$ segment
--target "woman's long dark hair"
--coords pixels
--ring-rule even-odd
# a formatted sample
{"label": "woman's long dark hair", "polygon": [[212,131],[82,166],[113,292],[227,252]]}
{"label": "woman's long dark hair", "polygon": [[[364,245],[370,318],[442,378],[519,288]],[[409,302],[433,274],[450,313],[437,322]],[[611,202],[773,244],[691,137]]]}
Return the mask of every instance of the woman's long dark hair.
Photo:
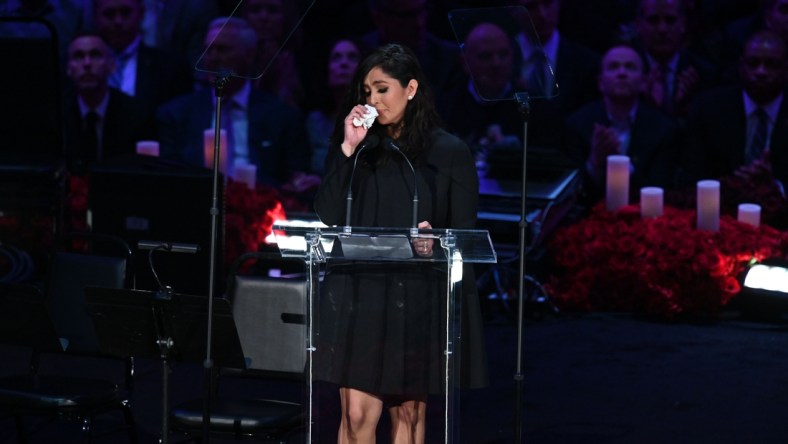
{"label": "woman's long dark hair", "polygon": [[[402,87],[406,87],[412,78],[418,82],[418,91],[408,103],[405,111],[400,134],[397,144],[410,159],[417,160],[422,151],[428,148],[432,131],[441,126],[440,118],[433,101],[432,93],[416,56],[408,47],[398,44],[389,44],[379,48],[370,54],[359,64],[337,121],[331,140],[331,147],[338,148],[344,139],[344,119],[351,108],[358,104],[366,104],[366,99],[363,84],[365,78],[372,69],[379,67],[385,73],[398,81]],[[389,137],[384,126],[376,123],[368,130],[384,140]]]}

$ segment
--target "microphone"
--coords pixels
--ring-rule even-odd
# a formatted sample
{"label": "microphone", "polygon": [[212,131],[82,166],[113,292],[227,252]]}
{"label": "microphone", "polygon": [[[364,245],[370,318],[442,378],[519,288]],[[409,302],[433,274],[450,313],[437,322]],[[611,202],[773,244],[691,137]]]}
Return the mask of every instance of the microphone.
{"label": "microphone", "polygon": [[412,201],[412,222],[411,235],[414,236],[418,233],[418,224],[417,220],[418,212],[418,189],[415,169],[407,156],[403,153],[398,145],[391,139],[387,137],[385,144],[386,147],[402,156],[407,163],[411,170],[413,175],[413,181],[414,191]]}
{"label": "microphone", "polygon": [[350,230],[350,226],[352,202],[353,199],[352,192],[353,181],[356,170],[358,160],[362,151],[368,147],[375,146],[379,143],[379,138],[376,134],[368,133],[365,139],[361,143],[360,147],[355,152],[355,156],[351,173],[350,178],[346,200],[346,214],[344,232],[349,234]]}

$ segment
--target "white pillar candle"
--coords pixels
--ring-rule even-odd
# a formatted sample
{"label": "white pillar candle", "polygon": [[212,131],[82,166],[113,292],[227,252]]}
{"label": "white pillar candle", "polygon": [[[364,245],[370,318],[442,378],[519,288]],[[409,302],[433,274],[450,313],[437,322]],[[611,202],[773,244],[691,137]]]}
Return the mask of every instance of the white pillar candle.
{"label": "white pillar candle", "polygon": [[[204,164],[206,168],[213,169],[214,165],[214,161],[215,133],[214,129],[206,129],[204,132]],[[220,131],[220,156],[219,169],[222,174],[226,174],[227,170],[227,135],[226,130],[222,129]]]}
{"label": "white pillar candle", "polygon": [[235,164],[233,171],[235,180],[245,183],[250,189],[254,190],[256,185],[256,173],[257,169],[256,165],[245,163],[243,164]]}
{"label": "white pillar candle", "polygon": [[160,155],[160,149],[158,141],[144,140],[142,141],[138,141],[136,145],[136,154],[157,157]]}
{"label": "white pillar candle", "polygon": [[713,231],[719,231],[720,194],[720,185],[719,181],[713,180],[702,180],[697,183],[697,229]]}
{"label": "white pillar candle", "polygon": [[606,203],[608,211],[616,211],[629,203],[629,184],[630,162],[628,156],[620,155],[612,155],[607,157],[607,169],[606,178],[607,182],[606,193]]}
{"label": "white pillar candle", "polygon": [[747,223],[755,227],[759,227],[760,221],[761,211],[761,207],[756,204],[747,203],[743,203],[738,206],[738,219],[740,222]]}
{"label": "white pillar candle", "polygon": [[662,215],[663,211],[663,203],[664,199],[663,194],[663,189],[658,187],[643,187],[640,192],[640,197],[641,215],[643,218],[658,217]]}

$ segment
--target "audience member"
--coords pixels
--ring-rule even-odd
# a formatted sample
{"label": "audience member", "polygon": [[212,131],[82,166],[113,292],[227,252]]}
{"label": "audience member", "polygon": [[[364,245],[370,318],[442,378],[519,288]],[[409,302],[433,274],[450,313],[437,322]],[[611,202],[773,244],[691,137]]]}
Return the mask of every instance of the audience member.
{"label": "audience member", "polygon": [[644,57],[645,68],[647,73],[644,96],[651,104],[671,117],[685,117],[689,103],[693,96],[713,83],[716,68],[712,65],[689,51],[685,47],[688,30],[686,0],[640,0],[638,14],[635,23]]}
{"label": "audience member", "polygon": [[788,102],[784,99],[788,72],[786,44],[776,32],[764,30],[752,35],[745,45],[739,64],[740,84],[721,87],[702,95],[693,106],[689,124],[690,137],[682,156],[685,184],[691,184],[700,179],[711,179],[733,174],[746,178],[755,175],[768,174],[785,184],[788,179]]}
{"label": "audience member", "polygon": [[170,99],[191,91],[193,79],[192,71],[181,54],[170,53],[147,45],[142,40],[141,24],[144,16],[143,0],[94,0],[94,15],[97,30],[114,52],[116,60],[116,68],[110,79],[110,85],[143,102],[151,115],[160,104]]}
{"label": "audience member", "polygon": [[[307,136],[300,113],[271,94],[253,89],[249,80],[232,76],[223,89],[222,127],[228,130],[228,153],[230,176],[234,167],[243,164],[254,164],[257,168],[257,183],[280,185],[287,181],[293,173],[308,171],[309,160]],[[162,156],[197,166],[205,166],[203,147],[203,131],[214,127],[215,98],[213,89],[205,88],[166,103],[159,108],[157,116]],[[206,51],[203,64],[205,69],[218,73],[221,69],[240,73],[251,71],[256,49],[257,37],[250,25],[243,18],[221,18],[211,21],[205,39]]]}
{"label": "audience member", "polygon": [[367,0],[371,16],[375,27],[373,31],[362,36],[363,50],[367,52],[389,43],[402,43],[414,51],[436,96],[436,100],[440,101],[447,86],[453,84],[460,69],[460,54],[459,45],[455,42],[437,37],[427,27],[429,12],[428,0]]}
{"label": "audience member", "polygon": [[311,150],[311,171],[317,174],[322,174],[326,155],[328,151],[330,137],[336,125],[338,108],[346,94],[361,57],[360,44],[349,38],[339,38],[332,43],[327,54],[327,58],[323,64],[324,68],[316,78],[321,84],[314,90],[320,92],[317,97],[316,107],[306,116],[306,125],[310,140]]}
{"label": "audience member", "polygon": [[639,99],[644,77],[643,63],[637,52],[630,46],[614,46],[603,56],[598,84],[602,99],[584,106],[567,118],[566,145],[567,156],[575,161],[578,168],[585,173],[585,186],[589,205],[603,197],[606,174],[606,162],[609,155],[627,155],[631,161],[630,192],[645,186],[671,187],[673,183],[677,152],[675,147],[676,127],[673,120]]}
{"label": "audience member", "polygon": [[257,36],[257,52],[251,74],[255,76],[264,72],[264,75],[255,82],[254,87],[278,96],[282,100],[294,107],[305,109],[305,93],[299,68],[298,52],[299,40],[297,31],[290,37],[304,11],[298,11],[295,2],[283,0],[247,0],[241,7],[241,17],[245,19],[255,31]]}
{"label": "audience member", "polygon": [[153,138],[152,123],[147,117],[140,102],[109,86],[109,77],[115,67],[115,61],[110,49],[100,36],[92,34],[80,34],[72,40],[69,47],[66,73],[73,86],[73,90],[67,90],[64,102],[64,121],[67,164],[75,171],[81,171],[92,162],[113,157],[134,154],[136,141]]}
{"label": "audience member", "polygon": [[498,25],[488,22],[476,24],[468,33],[463,48],[465,79],[447,94],[440,112],[447,125],[447,129],[464,140],[475,151],[485,146],[503,142],[504,136],[512,136],[518,144],[522,144],[523,121],[514,99],[514,82],[518,74],[515,65],[514,45],[511,37]]}
{"label": "audience member", "polygon": [[519,25],[520,31],[515,38],[519,48],[518,58],[522,60],[516,88],[519,91],[528,91],[532,97],[530,114],[528,140],[529,145],[555,148],[559,148],[562,142],[563,124],[567,116],[582,105],[598,97],[595,85],[599,56],[588,48],[564,36],[558,29],[561,6],[561,0],[511,0],[512,5],[525,7],[530,18]]}

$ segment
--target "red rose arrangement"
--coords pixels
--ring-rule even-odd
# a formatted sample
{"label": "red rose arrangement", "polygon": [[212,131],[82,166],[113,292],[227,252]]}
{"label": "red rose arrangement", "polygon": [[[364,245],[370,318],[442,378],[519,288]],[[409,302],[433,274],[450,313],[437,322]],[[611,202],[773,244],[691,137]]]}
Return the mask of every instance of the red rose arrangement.
{"label": "red rose arrangement", "polygon": [[740,291],[739,279],[751,261],[786,255],[788,251],[788,235],[766,225],[757,228],[738,221],[728,215],[721,216],[719,232],[695,230],[696,211],[666,206],[662,217],[641,219],[639,205],[626,206],[617,212],[609,212],[601,202],[593,208],[589,216],[575,224],[558,230],[547,245],[553,272],[544,286],[557,306],[565,311],[609,311],[642,313],[669,318],[681,316],[714,316]]}
{"label": "red rose arrangement", "polygon": [[258,251],[260,246],[272,232],[273,223],[277,220],[284,220],[286,216],[277,189],[270,186],[258,185],[254,189],[250,189],[245,183],[228,179],[225,188],[225,261],[228,265],[243,253],[248,252]]}
{"label": "red rose arrangement", "polygon": [[[739,203],[751,203],[761,205],[761,222],[773,226],[779,226],[788,220],[788,201],[777,183],[771,175],[763,173],[761,174],[753,174],[745,178],[732,174],[720,178],[720,213],[736,217]],[[675,207],[688,209],[696,207],[696,194],[695,189],[668,190],[665,195],[665,202]]]}

